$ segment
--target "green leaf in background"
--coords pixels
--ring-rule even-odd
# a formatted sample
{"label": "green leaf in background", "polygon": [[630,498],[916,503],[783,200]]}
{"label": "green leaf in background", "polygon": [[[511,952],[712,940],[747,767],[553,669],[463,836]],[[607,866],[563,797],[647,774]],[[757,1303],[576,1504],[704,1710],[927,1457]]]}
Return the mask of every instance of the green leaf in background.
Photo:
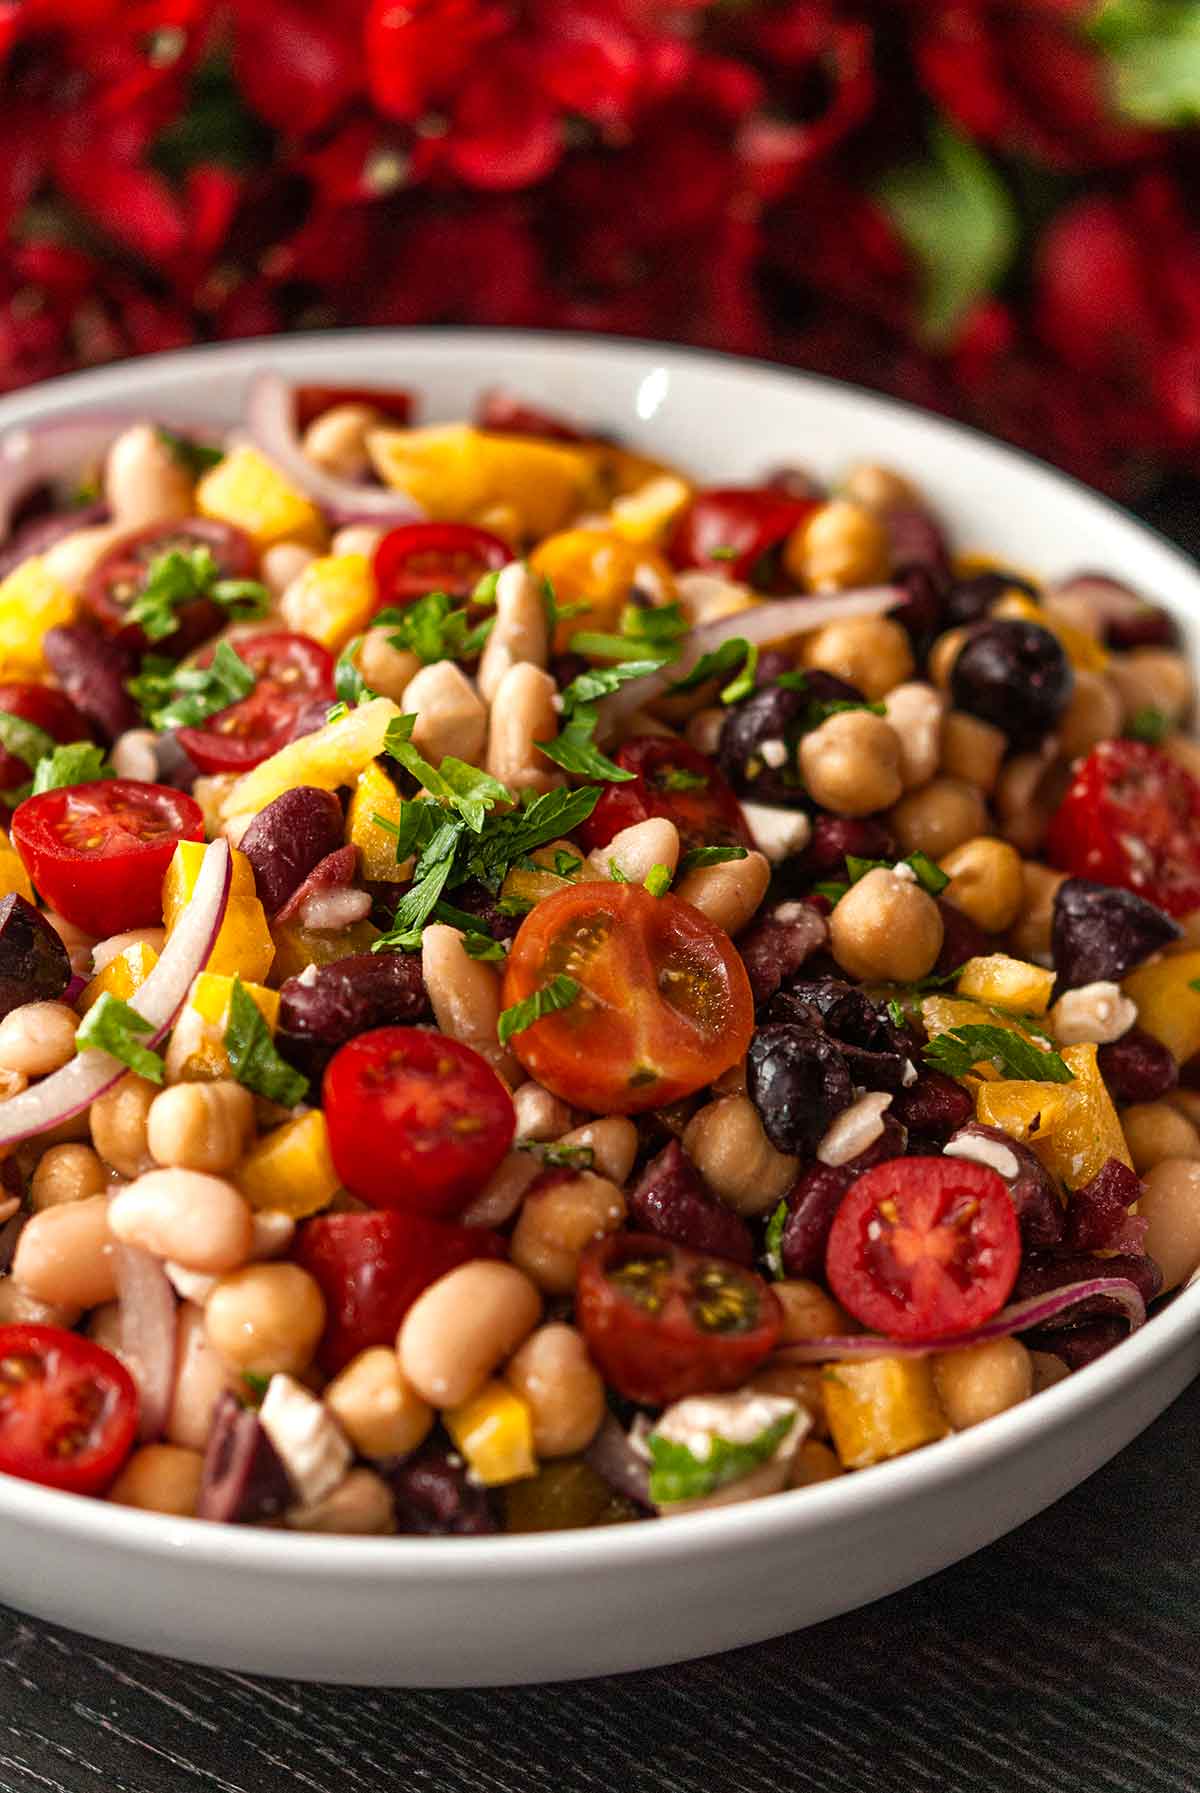
{"label": "green leaf in background", "polygon": [[1017,225],[1011,197],[991,164],[974,145],[942,124],[933,131],[930,159],[888,173],[878,187],[878,198],[922,271],[921,321],[926,337],[935,344],[949,339],[974,302],[992,290],[1008,268],[1017,245]]}
{"label": "green leaf in background", "polygon": [[1200,121],[1200,0],[1105,0],[1087,27],[1090,36],[1104,50],[1110,64],[1118,110],[1129,120],[1149,126],[1181,126]]}

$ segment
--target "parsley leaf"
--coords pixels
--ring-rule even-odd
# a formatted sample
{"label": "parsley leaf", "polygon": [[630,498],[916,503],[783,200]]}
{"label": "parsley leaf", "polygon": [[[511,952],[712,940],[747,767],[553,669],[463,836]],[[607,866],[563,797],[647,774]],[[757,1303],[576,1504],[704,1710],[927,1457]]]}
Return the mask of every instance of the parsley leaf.
{"label": "parsley leaf", "polygon": [[650,869],[644,881],[644,888],[653,896],[657,898],[663,896],[669,891],[672,879],[672,875],[668,866],[664,864],[655,864]]}
{"label": "parsley leaf", "polygon": [[[363,638],[361,634],[352,639],[343,650],[335,665],[334,674],[334,688],[340,703],[334,709],[340,714],[344,714],[348,709],[373,699],[380,694],[368,686],[356,663],[355,657],[362,645]],[[327,720],[337,719],[332,711]]]}
{"label": "parsley leaf", "polygon": [[573,651],[587,656],[621,661],[631,658],[656,658],[659,664],[666,664],[678,658],[681,638],[688,633],[689,625],[678,603],[661,606],[626,605],[621,614],[619,634],[592,632],[582,632],[573,636],[570,644]]}
{"label": "parsley leaf", "polygon": [[1155,745],[1160,744],[1165,737],[1173,732],[1174,725],[1169,716],[1154,707],[1148,706],[1137,710],[1126,723],[1122,732],[1125,737]]}
{"label": "parsley leaf", "polygon": [[395,631],[388,636],[389,644],[397,650],[411,652],[425,665],[445,659],[471,659],[481,651],[495,623],[494,616],[475,626],[470,625],[468,607],[455,608],[453,599],[443,591],[435,590],[401,608],[387,608],[372,617],[372,627],[389,626]]}
{"label": "parsley leaf", "polygon": [[502,1046],[514,1035],[525,1030],[542,1017],[567,1008],[577,1000],[582,988],[578,981],[565,974],[559,974],[546,985],[529,996],[501,1012],[497,1026],[497,1037]]}
{"label": "parsley leaf", "polygon": [[178,624],[177,611],[196,600],[208,598],[222,605],[234,619],[243,620],[263,616],[269,608],[270,598],[266,587],[256,580],[224,578],[211,550],[205,544],[190,548],[169,550],[157,556],[148,566],[139,592],[126,611],[126,622],[140,626],[148,639],[156,642],[173,634]]}
{"label": "parsley leaf", "polygon": [[156,433],[160,440],[168,449],[176,460],[191,477],[197,479],[221,462],[225,454],[224,449],[209,445],[175,433],[162,426],[157,426]]}
{"label": "parsley leaf", "polygon": [[36,768],[39,761],[53,754],[56,748],[56,741],[48,732],[24,718],[0,709],[0,747],[30,768]]}
{"label": "parsley leaf", "polygon": [[715,845],[696,848],[684,854],[679,864],[678,873],[681,876],[692,869],[744,859],[748,856],[748,850],[741,846],[719,846]]}
{"label": "parsley leaf", "polygon": [[631,881],[613,857],[609,857],[608,864],[609,881],[619,883],[627,883]]}
{"label": "parsley leaf", "polygon": [[893,997],[889,999],[886,1005],[889,1016],[896,1028],[903,1031],[906,1027],[907,1023],[904,1011],[897,999]]}
{"label": "parsley leaf", "polygon": [[646,1440],[650,1456],[649,1494],[653,1502],[660,1505],[701,1497],[742,1478],[770,1460],[796,1424],[796,1413],[785,1413],[747,1443],[737,1443],[716,1435],[711,1437],[708,1450],[702,1457],[685,1445],[651,1431]]}
{"label": "parsley leaf", "polygon": [[546,1168],[568,1168],[580,1170],[591,1170],[595,1162],[595,1153],[593,1147],[585,1145],[573,1146],[557,1142],[542,1142],[531,1140],[516,1141],[515,1149],[538,1157]]}
{"label": "parsley leaf", "polygon": [[103,780],[114,776],[113,768],[107,763],[104,748],[88,740],[61,745],[56,745],[51,753],[39,759],[36,766],[32,786],[32,794],[36,795],[54,789]]}
{"label": "parsley leaf", "polygon": [[749,647],[742,669],[729,684],[722,688],[719,694],[722,704],[732,705],[749,696],[755,688],[755,679],[759,655],[759,648],[755,643]]}
{"label": "parsley leaf", "polygon": [[179,666],[155,656],[146,656],[140,676],[129,682],[129,688],[157,730],[194,725],[242,700],[252,692],[257,681],[255,673],[227,640],[219,641],[209,667]]}
{"label": "parsley leaf", "polygon": [[503,962],[506,956],[502,943],[485,934],[476,931],[464,932],[463,947],[469,958],[476,960]]}
{"label": "parsley leaf", "polygon": [[675,793],[688,792],[707,788],[709,781],[707,777],[683,767],[668,766],[660,775],[660,783],[665,790]]}
{"label": "parsley leaf", "polygon": [[411,739],[417,719],[415,712],[395,718],[388,724],[383,752],[396,760],[437,800],[457,812],[475,834],[481,833],[486,815],[498,803],[515,803],[515,795],[490,775],[452,756],[446,756],[437,770],[412,745]]}
{"label": "parsley leaf", "polygon": [[751,644],[742,637],[728,639],[716,649],[702,655],[688,673],[680,679],[671,682],[670,690],[674,693],[691,691],[715,678],[723,678],[740,670],[752,653]]}
{"label": "parsley leaf", "polygon": [[774,1280],[783,1280],[786,1274],[782,1259],[781,1250],[782,1238],[789,1216],[788,1202],[785,1196],[772,1212],[765,1234],[765,1261],[767,1269]]}
{"label": "parsley leaf", "polygon": [[949,876],[930,858],[923,851],[915,850],[907,856],[906,863],[911,867],[921,888],[933,897],[939,895],[951,881]]}
{"label": "parsley leaf", "polygon": [[1073,1074],[1057,1051],[1040,1048],[1010,1029],[986,1024],[967,1024],[936,1036],[925,1046],[924,1059],[929,1066],[955,1077],[966,1076],[980,1061],[997,1060],[1004,1074],[1013,1079],[1063,1083],[1073,1081]]}
{"label": "parsley leaf", "polygon": [[420,944],[422,930],[442,896],[454,868],[455,858],[463,828],[461,821],[445,818],[424,848],[415,866],[411,885],[397,905],[391,928],[371,945],[373,952],[397,945],[406,950],[415,950]]}
{"label": "parsley leaf", "polygon": [[233,1077],[241,1084],[267,1099],[289,1108],[300,1102],[308,1092],[308,1079],[282,1058],[276,1050],[267,1022],[239,977],[235,974],[231,992],[224,1043]]}
{"label": "parsley leaf", "polygon": [[139,1042],[139,1037],[155,1032],[154,1024],[124,1001],[104,991],[87,1012],[80,1024],[75,1037],[77,1051],[87,1048],[103,1050],[155,1084],[162,1084],[166,1073],[160,1055]]}
{"label": "parsley leaf", "polygon": [[464,876],[478,878],[493,894],[498,889],[511,862],[560,837],[569,836],[593,811],[602,793],[598,786],[585,786],[571,790],[559,789],[537,796],[520,810],[489,819],[488,827],[478,843],[471,843]]}
{"label": "parsley leaf", "polygon": [[608,668],[590,668],[570,682],[562,694],[563,725],[555,740],[536,743],[542,753],[569,772],[586,778],[622,782],[632,779],[634,774],[619,767],[595,745],[593,737],[598,718],[598,701],[625,684],[655,671],[662,662],[652,658],[621,663]]}

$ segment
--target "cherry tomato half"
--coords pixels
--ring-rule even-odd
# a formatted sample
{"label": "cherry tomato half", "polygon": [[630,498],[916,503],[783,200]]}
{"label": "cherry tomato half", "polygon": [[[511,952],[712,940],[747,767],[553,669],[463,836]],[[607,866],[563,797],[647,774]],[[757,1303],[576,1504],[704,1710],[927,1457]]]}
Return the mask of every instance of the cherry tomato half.
{"label": "cherry tomato half", "polygon": [[413,402],[412,394],[402,389],[365,387],[297,386],[293,394],[295,425],[302,433],[318,417],[331,408],[343,405],[369,406],[380,412],[393,424],[403,426],[408,424],[412,416]]}
{"label": "cherry tomato half", "polygon": [[502,1236],[488,1229],[444,1224],[414,1213],[390,1212],[330,1214],[316,1218],[302,1226],[295,1250],[295,1259],[317,1279],[326,1300],[327,1319],[319,1354],[321,1367],[332,1376],[363,1349],[393,1344],[402,1319],[423,1289],[452,1269],[474,1258],[503,1258],[508,1252]]}
{"label": "cherry tomato half", "polygon": [[187,551],[207,546],[223,578],[248,578],[256,571],[254,544],[244,532],[228,524],[201,518],[189,518],[181,521],[151,525],[119,541],[104,555],[88,577],[81,594],[82,603],[104,631],[137,652],[152,651],[180,657],[221,629],[227,620],[226,612],[214,601],[204,597],[186,605],[177,612],[177,626],[169,636],[150,643],[140,626],[126,623],[126,610],[142,592],[149,567],[171,550]]}
{"label": "cherry tomato half", "polygon": [[657,898],[635,883],[580,883],[540,901],[523,922],[510,950],[502,989],[505,1008],[524,1001],[562,975],[577,982],[580,994],[567,1006],[543,1017],[512,1037],[511,1046],[530,1075],[572,1104],[600,1113],[631,1113],[672,1103],[709,1083],[744,1056],[753,1030],[753,1004],[746,970],[729,937],[689,904],[669,895]]}
{"label": "cherry tomato half", "polygon": [[678,1246],[656,1236],[625,1233],[595,1241],[580,1256],[575,1312],[594,1361],[607,1381],[629,1400],[659,1405],[700,1393],[729,1389],[740,1385],[775,1347],[784,1318],[777,1298],[766,1282],[753,1271],[731,1261]]}
{"label": "cherry tomato half", "polygon": [[1020,1263],[1021,1248],[1014,1203],[1003,1180],[995,1170],[974,1161],[947,1157],[911,1157],[887,1160],[860,1175],[836,1212],[827,1246],[826,1269],[831,1290],[846,1309],[865,1326],[897,1339],[925,1340],[969,1331],[997,1313],[1011,1293]]}
{"label": "cherry tomato half", "polygon": [[720,488],[699,492],[677,523],[669,549],[670,558],[677,568],[700,568],[739,581],[746,581],[768,587],[774,582],[770,572],[758,567],[763,557],[781,545],[797,524],[817,507],[816,499],[794,498],[768,488]]}
{"label": "cherry tomato half", "polygon": [[504,567],[513,557],[512,548],[499,537],[473,525],[448,522],[404,524],[386,533],[375,551],[373,566],[379,607],[405,604],[438,589],[457,599],[468,598],[481,576]]}
{"label": "cherry tomato half", "polygon": [[1074,875],[1132,891],[1177,917],[1200,906],[1200,784],[1167,754],[1147,744],[1129,740],[1101,742],[1075,770],[1072,781],[1046,832],[1046,856],[1051,864]]}
{"label": "cherry tomato half", "polygon": [[464,1044],[429,1029],[390,1027],[367,1032],[348,1042],[332,1058],[324,1078],[324,1105],[334,1166],[347,1189],[376,1206],[443,1218],[454,1216],[482,1188],[511,1145],[516,1118],[508,1089],[480,1054]]}
{"label": "cherry tomato half", "polygon": [[[238,653],[256,675],[256,687],[245,698],[210,717],[202,726],[180,728],[176,733],[180,744],[203,773],[241,772],[256,766],[296,737],[296,726],[313,704],[334,702],[334,663],[329,651],[306,635],[280,632],[250,635],[235,642]],[[211,663],[215,649],[209,647],[196,657],[195,665],[202,668]]]}
{"label": "cherry tomato half", "polygon": [[18,806],[12,817],[12,840],[28,873],[48,906],[98,939],[132,928],[156,925],[161,919],[161,891],[164,876],[179,840],[203,841],[204,823],[200,807],[189,795],[165,786],[122,778],[52,790],[29,798]]}
{"label": "cherry tomato half", "polygon": [[[0,711],[34,724],[60,743],[74,742],[91,738],[91,729],[75,705],[64,692],[56,688],[34,683],[16,682],[0,684]],[[0,792],[11,791],[25,782],[34,770],[33,765],[0,746]]]}
{"label": "cherry tomato half", "polygon": [[95,1495],[111,1484],[134,1443],[139,1403],[135,1386],[124,1365],[108,1350],[63,1328],[49,1325],[15,1324],[0,1327],[0,1471],[58,1489]]}
{"label": "cherry tomato half", "polygon": [[640,735],[625,742],[614,756],[619,767],[636,775],[630,782],[606,784],[601,798],[579,832],[588,851],[605,846],[620,830],[654,816],[668,818],[678,829],[684,849],[705,845],[754,845],[739,803],[731,787],[711,759],[682,741]]}

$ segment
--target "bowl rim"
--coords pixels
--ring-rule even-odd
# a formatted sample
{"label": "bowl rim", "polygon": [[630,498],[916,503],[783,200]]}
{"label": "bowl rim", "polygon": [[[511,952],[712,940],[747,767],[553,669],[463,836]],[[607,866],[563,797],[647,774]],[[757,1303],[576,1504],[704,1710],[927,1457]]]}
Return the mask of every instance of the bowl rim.
{"label": "bowl rim", "polygon": [[[227,1525],[121,1507],[98,1498],[66,1493],[0,1473],[0,1520],[32,1523],[68,1534],[79,1543],[119,1546],[175,1561],[185,1554],[196,1563],[376,1580],[387,1565],[400,1577],[428,1572],[461,1581],[635,1566],[647,1557],[667,1562],[720,1546],[768,1543],[792,1531],[823,1527],[979,1474],[1044,1430],[1065,1432],[1088,1408],[1097,1410],[1200,1332],[1199,1279],[1176,1292],[1168,1307],[1107,1355],[991,1420],[860,1472],[753,1501],[675,1516],[667,1524],[635,1522],[581,1530],[459,1537],[379,1536],[365,1538]],[[754,385],[793,385],[852,400],[870,418],[900,418],[950,447],[965,440],[992,457],[1021,463],[1050,490],[1084,500],[1155,544],[1193,591],[1200,610],[1200,570],[1172,541],[1119,504],[1024,448],[1004,443],[981,430],[847,381],[727,351],[588,332],[445,325],[344,329],[201,344],[65,374],[0,397],[0,431],[38,422],[39,412],[60,415],[79,409],[135,408],[143,386],[205,373],[214,360],[226,371],[249,374],[273,364],[295,371],[369,342],[427,358],[450,352],[494,351],[500,342],[599,363],[642,352],[694,379],[719,370]],[[132,383],[131,405],[120,398],[122,381]]]}

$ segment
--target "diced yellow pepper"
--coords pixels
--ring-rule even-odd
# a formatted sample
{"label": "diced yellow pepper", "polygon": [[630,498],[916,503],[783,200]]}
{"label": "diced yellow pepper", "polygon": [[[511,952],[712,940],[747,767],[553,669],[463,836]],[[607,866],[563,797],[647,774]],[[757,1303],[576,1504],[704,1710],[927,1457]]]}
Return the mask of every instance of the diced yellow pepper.
{"label": "diced yellow pepper", "polygon": [[396,838],[373,819],[377,815],[398,825],[403,801],[394,783],[375,761],[371,761],[358,778],[348,809],[346,823],[346,841],[358,849],[360,874],[365,881],[395,881],[406,875],[396,861]]}
{"label": "diced yellow pepper", "polygon": [[661,544],[691,500],[694,490],[686,481],[673,474],[660,474],[640,485],[633,491],[615,498],[609,512],[610,528],[625,540],[638,545]]}
{"label": "diced yellow pepper", "polygon": [[581,451],[587,458],[592,470],[592,502],[596,508],[608,505],[615,498],[633,493],[650,481],[661,476],[680,477],[675,468],[630,450],[605,442],[593,442],[581,445]]}
{"label": "diced yellow pepper", "polygon": [[[206,971],[199,974],[193,983],[188,999],[189,1003],[205,1021],[224,1030],[228,1022],[234,980],[232,976]],[[277,991],[255,982],[243,979],[243,987],[258,1008],[273,1034],[277,1025],[280,999]]]}
{"label": "diced yellow pepper", "polygon": [[388,486],[407,492],[430,518],[461,521],[498,504],[510,505],[519,517],[524,536],[537,539],[560,527],[588,501],[593,485],[593,468],[586,450],[564,443],[484,431],[462,423],[414,429],[376,429],[368,437],[368,449],[377,472]]}
{"label": "diced yellow pepper", "polygon": [[236,1174],[237,1184],[253,1208],[281,1211],[296,1219],[306,1218],[327,1206],[341,1185],[331,1160],[325,1116],[318,1108],[277,1127],[257,1140],[241,1163]]}
{"label": "diced yellow pepper", "polygon": [[[231,886],[226,913],[205,969],[218,974],[240,975],[244,981],[262,982],[270,970],[275,950],[263,907],[257,898],[253,870],[245,855],[233,849]],[[177,846],[163,884],[163,918],[169,936],[191,898],[206,851],[204,843],[183,841]]]}
{"label": "diced yellow pepper", "polygon": [[24,675],[45,673],[46,668],[42,647],[45,635],[52,628],[69,623],[75,618],[78,602],[76,594],[47,570],[41,557],[32,557],[23,561],[0,582],[0,665],[5,672]]}
{"label": "diced yellow pepper", "polygon": [[373,942],[380,937],[380,930],[365,919],[335,933],[306,930],[297,924],[276,924],[273,933],[275,956],[271,974],[274,983],[278,985],[312,965],[321,966],[351,955],[370,952]]}
{"label": "diced yellow pepper", "polygon": [[654,550],[628,541],[608,528],[576,528],[553,535],[538,544],[528,559],[531,568],[551,581],[560,606],[583,604],[588,608],[560,623],[554,643],[557,652],[568,652],[573,635],[580,631],[611,631],[617,628],[622,610],[629,601],[639,577],[649,574],[660,603],[673,602],[675,593],[673,573],[666,561]]}
{"label": "diced yellow pepper", "polygon": [[[930,1038],[965,1026],[986,1025],[1004,1028],[1035,1044],[1040,1040],[1016,1018],[997,1012],[977,1001],[963,998],[934,995],[923,998],[921,1005],[921,1019]],[[1039,1037],[1044,1045],[1044,1036]]]}
{"label": "diced yellow pepper", "polygon": [[376,589],[371,566],[365,554],[326,555],[313,560],[287,589],[279,606],[288,628],[311,637],[336,654],[367,625],[375,605]]}
{"label": "diced yellow pepper", "polygon": [[1047,1009],[1055,980],[1055,972],[999,952],[972,958],[961,969],[956,984],[956,993],[1017,1014],[1043,1014]]}
{"label": "diced yellow pepper", "polygon": [[533,863],[517,863],[507,873],[501,888],[501,899],[531,908],[540,901],[569,887],[571,883],[586,880],[591,874],[578,849],[566,839],[549,843],[526,857]]}
{"label": "diced yellow pepper", "polygon": [[1123,980],[1122,990],[1138,1007],[1138,1025],[1166,1046],[1181,1065],[1200,1052],[1200,991],[1191,986],[1200,978],[1200,949],[1177,953],[1137,969]]}
{"label": "diced yellow pepper", "polygon": [[34,902],[34,893],[31,881],[23,863],[5,831],[0,827],[0,896],[17,893],[30,902]]}
{"label": "diced yellow pepper", "polygon": [[126,1002],[144,982],[158,961],[158,954],[145,942],[136,942],[126,947],[107,963],[101,971],[93,977],[80,995],[78,1007],[80,1013],[85,1013],[105,993]]}
{"label": "diced yellow pepper", "polygon": [[[167,1055],[168,1080],[213,1080],[230,1076],[230,1066],[225,1043],[233,985],[233,977],[203,971],[194,980],[186,1002],[174,1027]],[[280,998],[277,992],[247,981],[243,986],[258,1008],[272,1033],[277,1025]]]}
{"label": "diced yellow pepper", "polygon": [[1029,621],[1043,628],[1056,637],[1074,667],[1100,673],[1107,667],[1109,656],[1099,641],[1082,629],[1060,620],[1027,597],[1014,590],[991,606],[990,613],[993,617]]}
{"label": "diced yellow pepper", "polygon": [[1132,1168],[1132,1161],[1118,1117],[1097,1065],[1097,1047],[1091,1043],[1062,1047],[1061,1055],[1074,1076],[1073,1084],[1059,1086],[1068,1092],[1070,1100],[1051,1134],[1029,1140],[1045,1167],[1073,1190],[1088,1183],[1111,1157]]}
{"label": "diced yellow pepper", "polygon": [[388,698],[378,697],[356,707],[341,718],[289,744],[237,780],[222,802],[223,820],[256,814],[282,793],[302,784],[329,790],[354,783],[361,772],[382,751],[389,722],[400,715],[399,707]]}
{"label": "diced yellow pepper", "polygon": [[1016,1141],[1033,1143],[1050,1135],[1063,1119],[1073,1101],[1071,1085],[1021,1079],[981,1082],[976,1092],[976,1115],[980,1123],[1001,1129]]}
{"label": "diced yellow pepper", "polygon": [[527,1404],[502,1382],[494,1379],[463,1404],[442,1413],[443,1423],[456,1447],[466,1459],[472,1474],[486,1486],[498,1486],[536,1475],[537,1463],[533,1448],[532,1418]]}
{"label": "diced yellow pepper", "polygon": [[897,1456],[945,1436],[950,1429],[938,1402],[930,1360],[881,1356],[861,1361],[844,1361],[825,1369],[822,1379],[826,1413],[835,1450],[844,1468],[857,1469]]}
{"label": "diced yellow pepper", "polygon": [[196,489],[196,508],[200,515],[238,527],[252,538],[260,552],[282,539],[297,540],[317,549],[324,547],[328,535],[319,512],[305,494],[296,489],[274,465],[252,445],[242,444],[233,449],[201,479]]}

